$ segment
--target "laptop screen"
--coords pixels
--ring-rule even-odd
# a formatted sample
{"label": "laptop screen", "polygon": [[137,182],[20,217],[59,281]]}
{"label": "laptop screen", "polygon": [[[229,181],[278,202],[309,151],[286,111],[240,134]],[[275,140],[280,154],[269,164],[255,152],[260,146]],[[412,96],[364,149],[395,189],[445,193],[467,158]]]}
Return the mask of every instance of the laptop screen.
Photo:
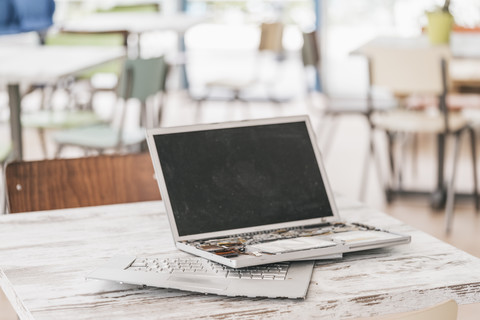
{"label": "laptop screen", "polygon": [[228,230],[333,216],[333,214],[305,122],[296,122],[165,134],[153,135],[179,236],[183,236]]}

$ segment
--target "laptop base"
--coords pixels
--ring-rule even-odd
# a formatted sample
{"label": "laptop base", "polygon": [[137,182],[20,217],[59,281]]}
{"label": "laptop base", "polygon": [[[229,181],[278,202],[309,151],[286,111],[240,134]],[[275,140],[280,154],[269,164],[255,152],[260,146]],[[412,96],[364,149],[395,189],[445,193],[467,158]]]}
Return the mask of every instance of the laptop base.
{"label": "laptop base", "polygon": [[300,299],[306,296],[315,261],[307,261],[272,264],[261,268],[231,269],[201,258],[182,255],[171,256],[140,258],[133,256],[121,256],[113,257],[106,263],[88,275],[86,279],[108,280],[123,283],[174,289],[203,293],[231,296],[282,298]]}

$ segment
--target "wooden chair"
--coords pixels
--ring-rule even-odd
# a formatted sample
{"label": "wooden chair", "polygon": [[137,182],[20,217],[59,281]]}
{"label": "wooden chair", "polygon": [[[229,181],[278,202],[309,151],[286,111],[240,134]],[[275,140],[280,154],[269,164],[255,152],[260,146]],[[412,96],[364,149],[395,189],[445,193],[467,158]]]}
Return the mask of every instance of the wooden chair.
{"label": "wooden chair", "polygon": [[24,162],[14,162],[7,165],[6,170],[7,196],[10,213],[58,209],[146,201],[161,200],[159,189],[155,179],[152,162],[148,153],[122,155],[89,157],[73,159],[60,159]]}

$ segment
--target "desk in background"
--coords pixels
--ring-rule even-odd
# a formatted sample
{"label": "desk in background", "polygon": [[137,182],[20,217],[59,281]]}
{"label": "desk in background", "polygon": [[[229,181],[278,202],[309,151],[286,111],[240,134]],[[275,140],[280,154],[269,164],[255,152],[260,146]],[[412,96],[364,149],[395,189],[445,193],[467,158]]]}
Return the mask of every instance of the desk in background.
{"label": "desk in background", "polygon": [[[450,84],[449,93],[465,85],[470,86],[480,85],[480,67],[480,49],[472,44],[480,43],[480,35],[453,35],[450,47],[452,58],[448,61]],[[437,173],[435,189],[431,192],[403,190],[388,190],[387,200],[392,195],[431,195],[431,204],[434,209],[440,209],[444,207],[446,201],[445,170],[445,150],[446,144],[444,134],[437,135]],[[426,36],[418,37],[377,37],[367,43],[352,51],[351,54],[356,55],[361,55],[368,57],[377,48],[424,48],[432,46]],[[457,103],[451,107],[457,108],[465,102],[468,107],[475,106],[476,101],[474,97],[468,97],[464,100],[458,95],[447,101]]]}
{"label": "desk in background", "polygon": [[152,31],[173,31],[179,34],[183,34],[191,27],[206,20],[205,16],[193,16],[185,14],[176,14],[168,15],[160,13],[142,12],[121,12],[116,13],[97,13],[73,20],[65,22],[57,27],[66,32],[91,33],[122,32],[133,33],[140,33]]}
{"label": "desk in background", "polygon": [[103,281],[84,280],[85,275],[115,254],[130,253],[142,256],[176,252],[162,201],[18,214],[0,217],[0,284],[21,319],[197,319],[207,317],[227,319],[288,319],[303,318],[328,319],[351,318],[407,311],[426,307],[449,298],[455,299],[459,304],[480,302],[480,260],[386,215],[355,202],[338,197],[337,201],[342,217],[348,221],[360,221],[411,235],[413,241],[408,245],[347,255],[342,261],[317,261],[306,300],[235,298],[121,284]]}
{"label": "desk in background", "polygon": [[[452,82],[452,87],[450,91],[454,91],[457,88],[463,85],[480,85],[480,33],[476,34],[457,34],[453,34],[450,45],[450,49],[452,53],[452,58],[449,62],[450,79]],[[423,47],[431,46],[427,36],[422,36],[418,37],[377,37],[351,52],[355,54],[368,56],[369,50],[376,47],[402,48]]]}
{"label": "desk in background", "polygon": [[73,47],[38,46],[10,46],[0,48],[0,83],[6,83],[8,87],[10,114],[10,119],[11,135],[13,146],[14,158],[18,160],[23,160],[23,149],[22,128],[20,119],[21,107],[21,101],[20,84],[24,83],[29,84],[44,84],[55,83],[61,78],[70,75],[76,74],[107,62],[122,58],[125,56],[124,50],[117,48]]}
{"label": "desk in background", "polygon": [[[145,32],[158,31],[172,31],[176,33],[178,40],[178,50],[183,54],[185,50],[184,35],[187,30],[194,26],[207,20],[207,16],[194,16],[182,13],[172,14],[167,14],[148,12],[117,12],[113,13],[97,13],[70,21],[65,22],[58,26],[63,32],[76,33],[122,33],[124,36],[124,43],[127,47],[129,35],[134,35],[138,36]],[[178,63],[184,59],[175,57],[175,64],[179,64],[181,68],[182,85],[188,88],[188,81],[186,75],[185,63]],[[135,57],[140,55],[140,42],[137,37],[137,46],[133,51],[129,49],[130,53],[129,55]]]}

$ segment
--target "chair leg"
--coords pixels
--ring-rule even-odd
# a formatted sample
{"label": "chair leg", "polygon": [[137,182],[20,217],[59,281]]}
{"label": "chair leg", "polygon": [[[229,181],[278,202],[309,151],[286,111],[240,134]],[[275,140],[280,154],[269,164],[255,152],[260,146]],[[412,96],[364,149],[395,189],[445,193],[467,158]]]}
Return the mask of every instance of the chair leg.
{"label": "chair leg", "polygon": [[360,189],[359,197],[360,201],[364,202],[365,201],[365,197],[367,186],[369,172],[370,166],[370,162],[371,156],[375,157],[374,152],[373,133],[373,129],[370,128],[369,133],[369,138],[367,150],[366,155],[364,162],[364,169],[363,167],[362,173]]}
{"label": "chair leg", "polygon": [[[149,126],[147,122],[147,106],[146,102],[141,102],[140,109],[140,120],[139,125],[140,123],[140,127],[146,128],[150,127]],[[121,125],[123,126],[123,122]]]}
{"label": "chair leg", "polygon": [[471,144],[472,160],[473,177],[474,187],[474,195],[475,207],[477,214],[478,214],[480,207],[480,200],[478,190],[478,177],[477,173],[476,152],[476,139],[475,132],[473,128],[469,128],[470,140]]}
{"label": "chair leg", "polygon": [[367,182],[369,173],[370,163],[371,149],[368,145],[362,172],[361,183],[360,187],[359,200],[363,202],[365,201],[365,197],[367,186]]}
{"label": "chair leg", "polygon": [[2,172],[0,184],[1,184],[2,188],[1,190],[3,190],[2,192],[0,202],[1,200],[1,210],[0,215],[8,213],[7,212],[7,192],[6,188],[5,169],[5,164],[2,164]]}
{"label": "chair leg", "polygon": [[448,186],[447,191],[447,196],[445,218],[445,231],[448,235],[451,231],[453,219],[454,209],[454,198],[455,194],[454,190],[456,174],[458,161],[460,150],[460,145],[461,131],[455,135],[453,166],[451,176]]}
{"label": "chair leg", "polygon": [[395,142],[394,133],[386,131],[387,138],[387,142],[388,146],[387,145],[388,150],[389,164],[390,175],[389,182],[390,185],[389,188],[393,188],[394,187],[394,183],[393,181],[396,174],[395,158],[394,156]]}
{"label": "chair leg", "polygon": [[241,100],[239,96],[236,100],[243,104],[243,107],[242,107],[244,119],[248,119],[249,118],[251,113],[250,110],[250,103],[246,100],[242,99]]}
{"label": "chair leg", "polygon": [[383,178],[382,168],[381,163],[380,156],[375,146],[375,144],[373,138],[373,128],[370,129],[372,137],[371,146],[372,154],[374,158],[375,165],[377,169],[377,177],[379,181],[379,184],[380,188],[383,188],[387,202],[391,203],[390,190],[390,186],[388,182],[387,184]]}
{"label": "chair leg", "polygon": [[405,169],[405,165],[407,162],[407,153],[408,143],[409,138],[408,134],[406,134],[402,137],[401,146],[401,153],[400,160],[398,166],[398,188],[401,190],[403,187],[403,181]]}
{"label": "chair leg", "polygon": [[45,130],[42,128],[40,128],[37,130],[40,141],[41,148],[44,156],[44,158],[48,158],[48,154],[46,145]]}
{"label": "chair leg", "polygon": [[201,119],[203,104],[203,98],[200,98],[197,102],[196,110],[195,115],[195,122],[199,123]]}
{"label": "chair leg", "polygon": [[418,156],[418,135],[415,133],[414,132],[412,139],[412,173],[416,178],[418,171],[418,162],[417,164]]}
{"label": "chair leg", "polygon": [[317,127],[316,134],[319,142],[324,139],[321,139],[326,135],[325,132],[328,125],[329,121],[330,118],[334,119],[335,115],[330,113],[324,112],[322,115],[321,119],[318,126]]}
{"label": "chair leg", "polygon": [[166,92],[163,92],[160,97],[158,109],[157,120],[157,127],[161,127],[163,116],[164,107],[166,96]]}
{"label": "chair leg", "polygon": [[322,152],[325,158],[326,157],[327,157],[331,148],[338,124],[338,118],[336,115],[332,115],[331,120],[330,127],[325,135],[324,143],[323,145]]}
{"label": "chair leg", "polygon": [[55,158],[59,158],[62,150],[64,147],[64,145],[62,144],[58,144],[57,149],[55,153]]}

